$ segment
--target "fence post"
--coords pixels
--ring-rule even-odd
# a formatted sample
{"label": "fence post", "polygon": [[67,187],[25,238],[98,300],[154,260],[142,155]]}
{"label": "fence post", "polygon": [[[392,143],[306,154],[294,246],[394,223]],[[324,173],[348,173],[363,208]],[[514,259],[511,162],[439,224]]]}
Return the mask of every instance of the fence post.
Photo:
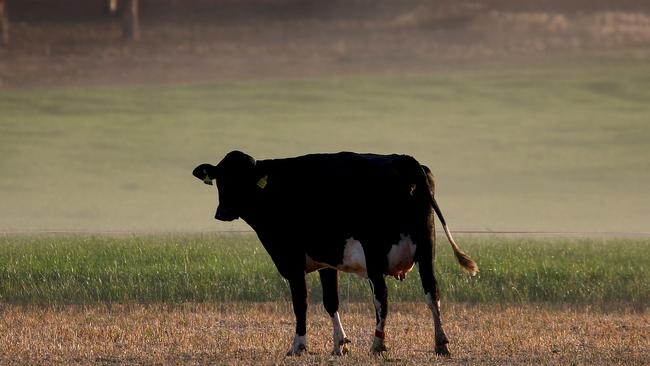
{"label": "fence post", "polygon": [[7,46],[9,43],[9,22],[6,5],[7,1],[5,0],[0,0],[0,46]]}
{"label": "fence post", "polygon": [[139,0],[125,0],[125,6],[123,10],[123,16],[122,33],[123,39],[128,40],[137,40],[140,38],[139,15]]}
{"label": "fence post", "polygon": [[118,0],[104,0],[105,2],[105,10],[108,15],[116,15],[118,10]]}

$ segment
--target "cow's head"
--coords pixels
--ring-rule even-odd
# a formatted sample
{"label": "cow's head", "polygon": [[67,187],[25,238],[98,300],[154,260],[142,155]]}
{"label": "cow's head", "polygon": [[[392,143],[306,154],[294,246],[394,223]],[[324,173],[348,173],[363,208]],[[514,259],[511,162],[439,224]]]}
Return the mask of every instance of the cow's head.
{"label": "cow's head", "polygon": [[212,181],[216,180],[219,198],[219,205],[216,210],[215,219],[223,221],[232,221],[240,217],[242,212],[250,203],[256,186],[254,169],[256,163],[254,158],[240,151],[233,151],[229,153],[215,166],[208,164],[201,164],[194,169],[193,175],[207,184],[212,185]]}

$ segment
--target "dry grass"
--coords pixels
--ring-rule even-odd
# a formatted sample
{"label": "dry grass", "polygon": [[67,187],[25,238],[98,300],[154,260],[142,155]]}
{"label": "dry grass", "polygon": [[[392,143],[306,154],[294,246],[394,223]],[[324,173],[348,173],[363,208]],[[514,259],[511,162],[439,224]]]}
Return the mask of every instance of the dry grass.
{"label": "dry grass", "polygon": [[309,318],[309,355],[296,358],[283,357],[293,334],[293,320],[289,305],[285,303],[211,304],[160,305],[99,305],[90,307],[68,306],[58,308],[28,307],[1,305],[0,310],[3,315],[0,324],[0,364],[304,364],[421,364],[428,363],[449,365],[464,364],[650,364],[650,309],[639,312],[622,308],[608,313],[587,308],[566,308],[544,305],[511,306],[452,304],[443,309],[454,358],[448,359],[437,358],[430,351],[433,346],[432,327],[428,312],[423,304],[402,303],[392,304],[388,327],[388,343],[391,351],[386,358],[368,356],[367,350],[371,340],[374,318],[369,304],[349,304],[342,309],[342,318],[349,337],[353,340],[352,354],[340,359],[329,355],[331,338],[330,322],[321,306],[311,306]]}

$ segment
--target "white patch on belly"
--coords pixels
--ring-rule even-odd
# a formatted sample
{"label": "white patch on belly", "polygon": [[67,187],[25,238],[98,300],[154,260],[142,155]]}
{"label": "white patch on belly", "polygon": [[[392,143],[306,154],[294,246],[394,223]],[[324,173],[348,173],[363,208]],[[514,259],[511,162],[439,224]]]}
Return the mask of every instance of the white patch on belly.
{"label": "white patch on belly", "polygon": [[387,256],[388,260],[388,274],[394,276],[399,279],[403,279],[407,273],[413,268],[414,262],[414,257],[416,249],[416,245],[412,241],[410,235],[400,234],[401,239],[397,244],[392,246]]}
{"label": "white patch on belly", "polygon": [[351,237],[347,240],[344,248],[342,264],[338,265],[337,269],[345,272],[354,273],[362,277],[368,278],[365,254],[362,246],[360,242]]}
{"label": "white patch on belly", "polygon": [[336,266],[333,266],[329,264],[315,261],[309,255],[305,255],[305,272],[308,273],[325,268],[331,268],[350,273],[354,273],[362,277],[367,278],[367,271],[365,253],[360,242],[351,237],[352,238],[347,239],[344,247],[342,263]]}

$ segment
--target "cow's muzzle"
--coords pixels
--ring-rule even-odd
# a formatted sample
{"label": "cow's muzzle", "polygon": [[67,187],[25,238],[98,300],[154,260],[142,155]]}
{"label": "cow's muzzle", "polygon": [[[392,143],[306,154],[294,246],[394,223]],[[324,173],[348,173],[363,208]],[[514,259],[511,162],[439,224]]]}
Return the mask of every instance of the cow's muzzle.
{"label": "cow's muzzle", "polygon": [[222,221],[231,221],[235,220],[239,218],[239,216],[237,213],[234,209],[220,206],[218,206],[215,216],[215,219]]}

